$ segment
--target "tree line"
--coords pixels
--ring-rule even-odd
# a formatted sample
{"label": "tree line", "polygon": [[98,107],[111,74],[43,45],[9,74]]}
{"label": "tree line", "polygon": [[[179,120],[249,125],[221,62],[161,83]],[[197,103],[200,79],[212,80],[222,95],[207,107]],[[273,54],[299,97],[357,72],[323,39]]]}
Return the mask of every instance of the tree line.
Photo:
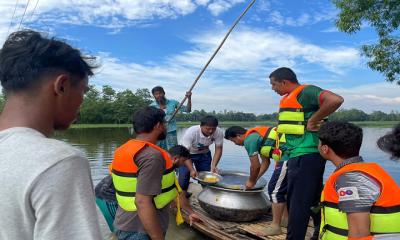
{"label": "tree line", "polygon": [[[132,113],[138,109],[149,105],[153,99],[148,89],[137,89],[134,93],[130,90],[117,91],[110,86],[104,85],[101,90],[97,90],[94,86],[90,86],[88,91],[85,96],[85,99],[81,107],[80,114],[77,123],[86,124],[123,124],[132,122]],[[195,110],[190,113],[178,113],[176,116],[177,121],[186,121],[198,122],[203,116],[210,115],[216,116],[219,121],[276,121],[279,113],[263,114],[257,115],[253,113],[249,113],[234,111],[228,111],[226,110],[218,112],[215,111],[207,112],[203,110]],[[374,111],[368,114],[361,110],[355,109],[341,109],[330,116],[330,120],[357,121],[400,121],[400,113],[396,111],[388,113],[380,111]],[[4,105],[4,96],[0,93],[0,110],[2,110]]]}

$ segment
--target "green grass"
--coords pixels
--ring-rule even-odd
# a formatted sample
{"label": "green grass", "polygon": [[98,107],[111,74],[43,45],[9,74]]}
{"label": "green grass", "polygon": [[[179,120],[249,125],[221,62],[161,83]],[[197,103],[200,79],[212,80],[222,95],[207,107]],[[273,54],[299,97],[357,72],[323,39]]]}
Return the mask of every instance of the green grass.
{"label": "green grass", "polygon": [[[229,127],[235,125],[245,127],[249,127],[257,125],[275,126],[277,122],[267,121],[225,121],[218,124],[223,127]],[[352,122],[355,124],[362,127],[387,128],[391,128],[400,122],[396,121],[359,121],[357,122]],[[73,124],[72,128],[123,128],[131,127],[133,124]],[[192,122],[179,122],[176,124],[180,127],[187,127],[199,124],[196,120]]]}
{"label": "green grass", "polygon": [[356,122],[351,122],[361,127],[366,127],[383,128],[390,128],[400,123],[397,121],[354,121]]}

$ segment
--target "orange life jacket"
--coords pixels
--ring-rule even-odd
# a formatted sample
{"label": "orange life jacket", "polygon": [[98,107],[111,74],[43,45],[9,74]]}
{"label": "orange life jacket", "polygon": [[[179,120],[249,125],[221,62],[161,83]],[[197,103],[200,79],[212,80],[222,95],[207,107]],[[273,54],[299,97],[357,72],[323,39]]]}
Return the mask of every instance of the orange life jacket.
{"label": "orange life jacket", "polygon": [[308,119],[305,118],[305,113],[314,112],[318,109],[305,109],[297,100],[298,96],[301,92],[307,85],[300,85],[288,94],[283,97],[280,102],[280,106],[278,120],[278,124],[277,131],[280,133],[300,135],[304,135],[306,128],[306,123]]}
{"label": "orange life jacket", "polygon": [[245,138],[252,133],[256,132],[262,136],[263,137],[265,137],[271,128],[272,127],[264,126],[258,126],[260,127],[256,127],[248,129],[245,134]]}
{"label": "orange life jacket", "polygon": [[[348,229],[347,217],[346,213],[340,211],[338,207],[339,200],[339,196],[335,187],[336,179],[344,173],[358,171],[373,177],[381,185],[381,192],[379,197],[372,207],[370,213],[370,222],[371,220],[370,231],[373,234],[379,234],[400,233],[400,188],[394,180],[385,170],[375,163],[354,163],[345,166],[334,172],[327,181],[321,196],[321,201],[323,208],[322,212],[321,235],[321,239],[329,240],[332,239],[347,239]],[[349,190],[342,194],[352,195],[353,191]]]}
{"label": "orange life jacket", "polygon": [[[263,142],[261,148],[260,150],[259,148],[259,153],[263,156],[274,159],[276,161],[281,161],[282,151],[280,148],[280,144],[282,143],[286,143],[285,135],[283,134],[277,134],[275,126],[274,128],[266,126],[260,126],[258,127],[252,128],[247,130],[245,134],[245,138],[246,138],[251,134],[257,132],[263,138]],[[264,145],[267,139],[273,140],[274,144],[270,146]]]}
{"label": "orange life jacket", "polygon": [[115,151],[114,158],[112,164],[112,175],[114,186],[116,190],[116,195],[119,206],[127,211],[136,211],[135,199],[137,179],[138,167],[135,162],[135,157],[140,151],[146,147],[150,147],[160,152],[165,160],[165,166],[166,170],[164,171],[161,183],[162,187],[162,193],[154,197],[154,201],[157,208],[159,209],[164,207],[176,197],[178,193],[175,184],[175,175],[172,161],[168,152],[157,146],[149,142],[137,140],[130,140]]}

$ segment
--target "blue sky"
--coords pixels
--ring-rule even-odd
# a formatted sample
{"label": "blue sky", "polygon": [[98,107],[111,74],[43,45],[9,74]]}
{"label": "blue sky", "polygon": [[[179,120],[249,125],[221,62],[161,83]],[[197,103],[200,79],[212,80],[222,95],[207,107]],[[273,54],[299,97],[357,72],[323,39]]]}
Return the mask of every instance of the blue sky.
{"label": "blue sky", "polygon": [[[0,10],[3,16],[0,20],[0,44],[4,42],[10,25],[10,32],[23,28],[32,28],[66,40],[72,45],[81,49],[84,53],[97,56],[101,65],[91,83],[99,87],[106,84],[120,90],[126,89],[151,88],[156,85],[164,86],[168,97],[180,100],[233,22],[250,1],[240,0],[62,0],[17,0],[5,0],[0,2]],[[368,112],[379,110],[387,112],[399,109],[400,98],[398,92],[399,86],[384,81],[384,77],[366,67],[366,60],[360,55],[360,45],[376,41],[377,37],[373,29],[365,25],[360,32],[350,35],[337,31],[334,24],[338,11],[330,1],[304,0],[291,1],[257,0],[256,3],[235,29],[196,87],[193,92],[193,109],[218,110],[229,110],[259,113],[270,113],[276,111],[280,96],[271,91],[267,77],[271,71],[282,66],[291,67],[297,74],[299,80],[303,83],[314,84],[337,93],[345,97],[344,108],[358,108]],[[22,25],[19,24],[25,8],[29,2]],[[15,15],[12,20],[14,6],[17,6]]]}

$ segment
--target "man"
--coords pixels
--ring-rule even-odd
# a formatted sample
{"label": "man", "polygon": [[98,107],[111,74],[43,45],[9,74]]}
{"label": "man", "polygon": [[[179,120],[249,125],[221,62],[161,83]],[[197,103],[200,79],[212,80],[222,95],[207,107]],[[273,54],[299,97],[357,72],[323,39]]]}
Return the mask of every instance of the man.
{"label": "man", "polygon": [[0,80],[7,99],[0,117],[0,161],[2,166],[0,170],[0,201],[0,239],[90,239],[97,240],[101,238],[88,160],[82,152],[61,141],[49,138],[55,130],[66,130],[77,116],[84,94],[88,88],[88,76],[93,75],[92,68],[78,50],[61,41],[44,37],[35,31],[26,30],[13,33],[6,40],[0,52]]}
{"label": "man", "polygon": [[300,85],[294,72],[288,68],[283,67],[277,69],[270,74],[270,83],[274,91],[283,97],[280,102],[279,119],[277,131],[286,134],[286,144],[290,153],[288,163],[288,193],[287,198],[289,218],[287,238],[295,240],[304,239],[306,232],[310,216],[313,216],[315,229],[313,239],[317,239],[320,219],[320,214],[311,212],[311,207],[317,205],[322,187],[322,178],[325,167],[325,160],[318,154],[318,132],[319,126],[322,120],[339,108],[343,102],[343,98],[333,93],[311,85]]}
{"label": "man", "polygon": [[378,147],[382,150],[390,154],[392,159],[400,159],[400,123],[393,128],[391,132],[379,138],[377,142]]}
{"label": "man", "polygon": [[[267,170],[270,164],[270,158],[273,158],[276,162],[273,174],[268,184],[268,192],[269,198],[272,203],[272,210],[273,218],[271,226],[261,233],[260,235],[269,236],[282,234],[281,227],[281,221],[286,205],[287,175],[287,162],[289,155],[285,145],[285,134],[277,134],[276,128],[265,126],[257,127],[247,130],[239,126],[233,126],[225,130],[225,139],[229,140],[240,146],[244,146],[248,154],[250,161],[250,176],[246,183],[246,189],[250,189],[253,188],[257,181]],[[259,158],[261,158],[261,165]]]}
{"label": "man", "polygon": [[[218,127],[218,120],[212,116],[206,116],[201,119],[200,125],[193,126],[187,129],[181,140],[181,145],[189,149],[191,160],[195,166],[196,171],[208,171],[217,172],[218,170],[217,165],[222,155],[223,145],[223,130]],[[179,183],[184,191],[186,192],[189,186],[190,174],[193,173],[191,164],[185,164],[185,166],[180,167],[178,171],[179,173]],[[211,154],[209,146],[215,143],[215,150],[213,158],[211,158]]]}
{"label": "man", "polygon": [[393,178],[381,167],[375,163],[365,163],[359,153],[363,136],[362,129],[350,123],[336,121],[323,124],[320,130],[320,136],[319,151],[324,158],[330,161],[335,165],[336,169],[326,182],[321,199],[322,210],[321,239],[328,240],[355,239],[359,240],[380,239],[400,239],[400,211],[398,206],[400,206],[400,189]]}
{"label": "man", "polygon": [[[114,228],[113,223],[115,219],[115,215],[118,207],[118,204],[115,193],[115,188],[113,184],[111,175],[108,175],[101,180],[96,186],[95,188],[96,202],[100,209],[108,225],[111,232],[114,232]],[[174,164],[174,166],[182,166],[185,162],[190,160],[190,154],[188,150],[184,147],[180,145],[177,145],[168,150]],[[195,220],[192,216],[196,216],[193,212],[188,201],[186,197],[182,201],[182,207],[190,213],[189,216],[190,224]],[[111,170],[113,165],[110,165]]]}
{"label": "man", "polygon": [[[163,110],[166,115],[166,121],[168,122],[167,131],[167,137],[163,140],[158,140],[157,145],[166,150],[167,150],[178,144],[177,139],[177,128],[175,119],[170,120],[173,114],[179,106],[179,102],[175,100],[166,98],[164,89],[160,86],[155,86],[151,91],[153,96],[155,100],[149,105]],[[187,92],[186,95],[188,102],[187,106],[182,106],[179,111],[184,112],[191,113],[191,92]]]}
{"label": "man", "polygon": [[[116,150],[112,164],[112,177],[118,203],[119,204],[115,218],[114,225],[118,239],[154,239],[152,240],[164,239],[168,227],[169,213],[169,206],[172,201],[178,197],[178,187],[177,189],[174,169],[174,165],[183,164],[183,160],[188,158],[186,156],[171,158],[169,154],[164,150],[156,145],[157,140],[163,140],[166,136],[165,113],[161,110],[154,107],[146,107],[135,112],[133,119],[133,126],[136,133],[136,139],[130,140]],[[197,215],[191,210],[186,198],[182,193],[178,201],[182,203],[182,207],[189,211],[189,217],[191,222],[199,219]]]}

